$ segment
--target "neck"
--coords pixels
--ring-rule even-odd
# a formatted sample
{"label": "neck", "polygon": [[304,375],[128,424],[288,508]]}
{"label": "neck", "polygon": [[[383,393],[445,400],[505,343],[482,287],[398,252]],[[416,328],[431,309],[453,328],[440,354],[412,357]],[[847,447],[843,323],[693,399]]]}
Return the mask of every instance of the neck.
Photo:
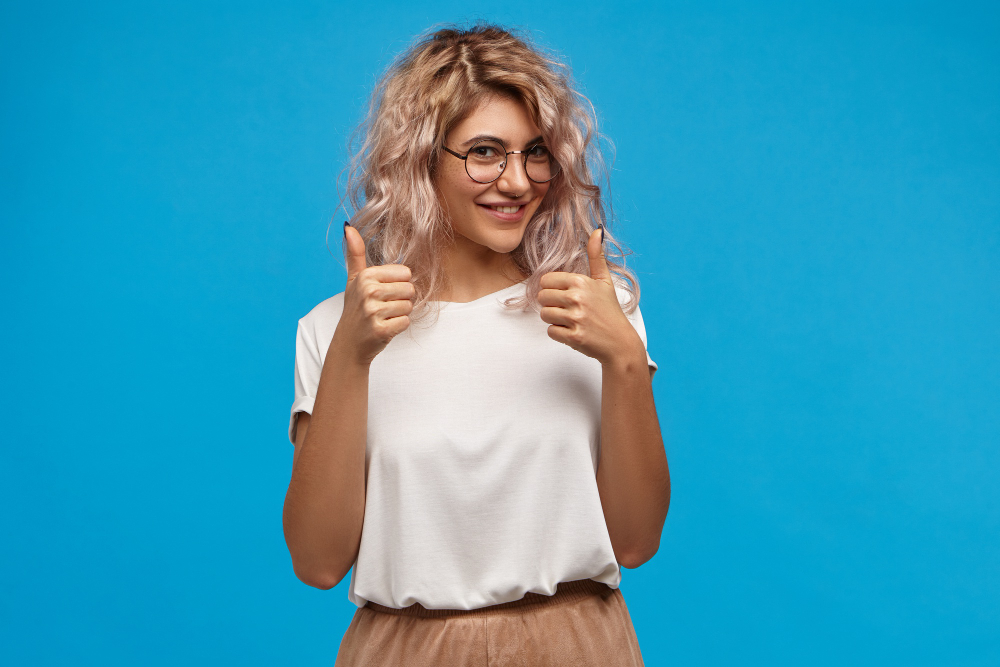
{"label": "neck", "polygon": [[441,256],[448,282],[434,300],[454,302],[469,302],[510,286],[527,278],[514,264],[509,253],[501,253],[468,240],[460,235],[456,235],[455,241],[451,246],[444,249]]}

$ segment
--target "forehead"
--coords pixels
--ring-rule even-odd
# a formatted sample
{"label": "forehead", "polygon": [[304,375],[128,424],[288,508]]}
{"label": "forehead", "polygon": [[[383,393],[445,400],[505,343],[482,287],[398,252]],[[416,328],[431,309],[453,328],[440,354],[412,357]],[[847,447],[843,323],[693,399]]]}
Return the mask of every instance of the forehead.
{"label": "forehead", "polygon": [[496,96],[487,98],[449,132],[449,141],[459,145],[470,143],[475,137],[488,136],[500,138],[509,149],[515,145],[519,146],[535,139],[542,134],[532,119],[526,107],[521,101],[507,97]]}

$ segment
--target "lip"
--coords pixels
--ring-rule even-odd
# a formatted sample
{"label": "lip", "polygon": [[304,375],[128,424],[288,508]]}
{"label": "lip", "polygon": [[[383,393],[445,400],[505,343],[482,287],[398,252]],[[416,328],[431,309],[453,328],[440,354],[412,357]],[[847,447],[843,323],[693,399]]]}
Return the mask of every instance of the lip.
{"label": "lip", "polygon": [[[476,204],[495,218],[504,222],[519,222],[524,217],[527,206],[524,204],[520,204],[516,213],[504,213],[493,209],[491,205],[483,204]],[[510,206],[510,204],[495,204],[499,206]]]}

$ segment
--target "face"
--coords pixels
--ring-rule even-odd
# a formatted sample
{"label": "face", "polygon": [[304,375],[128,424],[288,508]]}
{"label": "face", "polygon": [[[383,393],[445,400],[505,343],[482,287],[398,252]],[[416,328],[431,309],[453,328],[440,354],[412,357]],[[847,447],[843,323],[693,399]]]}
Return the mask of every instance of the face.
{"label": "face", "polygon": [[[538,183],[531,181],[525,174],[524,155],[510,155],[505,169],[497,180],[486,184],[476,182],[468,174],[464,161],[442,150],[436,178],[440,199],[451,221],[457,243],[474,252],[508,253],[517,248],[527,225],[550,187],[550,182]],[[485,137],[499,138],[508,151],[526,150],[542,136],[523,103],[506,97],[494,97],[488,99],[449,132],[443,145],[464,156],[474,143]]]}

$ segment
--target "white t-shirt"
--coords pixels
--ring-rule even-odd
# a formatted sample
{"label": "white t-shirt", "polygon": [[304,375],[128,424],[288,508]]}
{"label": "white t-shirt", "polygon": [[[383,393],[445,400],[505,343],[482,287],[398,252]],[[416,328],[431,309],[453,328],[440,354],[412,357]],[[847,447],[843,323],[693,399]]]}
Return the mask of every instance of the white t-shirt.
{"label": "white t-shirt", "polygon": [[[472,609],[517,600],[529,592],[553,595],[559,582],[589,578],[617,589],[621,578],[604,518],[596,480],[600,449],[602,370],[600,362],[548,337],[546,324],[536,311],[505,310],[501,300],[524,294],[525,281],[467,303],[441,302],[440,317],[414,324],[393,339],[370,365],[366,458],[366,506],[359,554],[352,571],[348,598],[361,608],[367,600],[398,609],[417,602],[430,609]],[[323,363],[343,309],[344,292],[323,301],[297,322],[294,396],[288,438],[294,443],[298,411],[312,412]],[[628,317],[645,345],[647,337],[639,308]],[[617,286],[620,303],[626,292]],[[646,353],[650,368],[658,367]]]}

